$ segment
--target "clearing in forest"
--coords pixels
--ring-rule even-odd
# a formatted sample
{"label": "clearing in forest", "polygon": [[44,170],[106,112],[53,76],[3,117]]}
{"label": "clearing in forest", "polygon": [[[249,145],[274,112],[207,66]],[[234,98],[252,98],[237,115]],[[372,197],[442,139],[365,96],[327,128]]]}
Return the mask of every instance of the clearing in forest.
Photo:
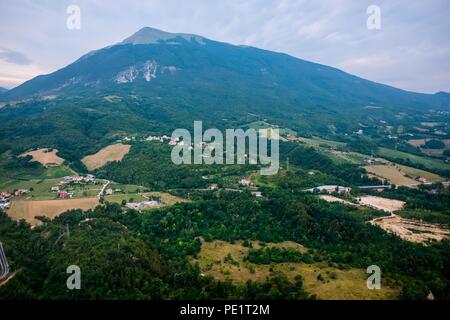
{"label": "clearing in forest", "polygon": [[406,202],[398,200],[366,195],[368,196],[363,196],[359,198],[359,203],[366,206],[371,207],[375,209],[386,211],[391,213],[395,211],[400,210],[404,207],[405,203]]}
{"label": "clearing in forest", "polygon": [[328,202],[337,202],[342,203],[348,205],[356,206],[357,204],[351,202],[331,195],[319,195],[319,198]]}
{"label": "clearing in forest", "polygon": [[60,157],[56,154],[58,150],[54,149],[43,148],[36,150],[32,151],[21,154],[22,157],[30,155],[33,158],[32,161],[36,161],[41,163],[41,164],[45,166],[50,165],[60,165],[64,163],[64,159]]}
{"label": "clearing in forest", "polygon": [[412,178],[407,177],[405,173],[395,166],[391,164],[382,164],[380,165],[373,165],[365,166],[366,171],[375,176],[382,179],[387,180],[391,183],[398,185],[416,185],[420,183]]}
{"label": "clearing in forest", "polygon": [[89,171],[92,171],[101,167],[112,161],[121,161],[125,155],[127,155],[131,147],[132,146],[119,143],[117,144],[110,145],[102,149],[93,155],[89,155],[83,158],[82,161]]}
{"label": "clearing in forest", "polygon": [[13,200],[10,208],[6,212],[10,217],[16,220],[24,219],[32,225],[38,225],[42,223],[34,217],[38,216],[44,216],[51,219],[68,210],[73,209],[79,209],[86,210],[94,208],[99,204],[97,197],[92,197],[90,198],[52,200],[30,201],[23,200],[15,201]]}
{"label": "clearing in forest", "polygon": [[[315,294],[318,299],[331,300],[338,300],[397,299],[400,293],[400,288],[393,287],[385,283],[380,290],[369,290],[366,285],[367,275],[363,269],[351,268],[343,270],[330,266],[325,262],[306,264],[308,263],[275,263],[264,265],[244,262],[244,258],[248,253],[250,248],[243,246],[242,241],[237,241],[233,244],[224,241],[216,240],[209,242],[202,241],[202,247],[197,259],[191,259],[192,263],[198,263],[203,274],[212,276],[219,280],[231,279],[235,282],[245,284],[246,280],[263,281],[272,274],[279,273],[285,274],[291,282],[298,275],[302,275],[304,289],[310,294]],[[265,247],[294,248],[304,253],[308,250],[303,246],[294,242],[287,241],[280,243],[268,243]],[[260,244],[256,241],[250,241],[254,249],[262,248]]]}

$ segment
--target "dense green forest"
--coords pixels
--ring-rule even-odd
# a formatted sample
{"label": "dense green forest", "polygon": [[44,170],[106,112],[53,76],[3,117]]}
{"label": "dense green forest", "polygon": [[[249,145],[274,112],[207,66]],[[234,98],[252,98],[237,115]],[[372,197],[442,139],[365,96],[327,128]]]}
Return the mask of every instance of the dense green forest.
{"label": "dense green forest", "polygon": [[297,262],[312,263],[313,259],[310,254],[306,253],[302,253],[297,250],[289,248],[275,248],[277,247],[267,248],[260,249],[251,249],[245,259],[247,261],[258,264],[269,264],[273,262],[275,263],[290,262]]}
{"label": "dense green forest", "polygon": [[[364,268],[372,264],[378,265],[388,277],[395,279],[403,286],[403,298],[424,298],[430,289],[437,299],[449,298],[450,243],[446,241],[426,247],[406,242],[366,223],[363,217],[354,213],[358,210],[340,205],[325,204],[312,196],[300,196],[274,191],[267,200],[256,200],[246,193],[222,192],[206,199],[143,213],[130,210],[124,213],[118,205],[107,205],[88,212],[74,211],[64,214],[40,227],[29,229],[25,224],[12,222],[6,215],[2,214],[0,224],[3,241],[14,268],[21,269],[15,279],[0,289],[0,296],[4,298],[24,297],[37,298],[219,298],[252,298],[257,297],[276,298],[282,289],[287,291],[280,293],[285,297],[307,298],[301,287],[301,279],[289,286],[282,275],[274,275],[267,282],[242,286],[215,281],[211,278],[201,276],[198,267],[189,264],[188,257],[197,255],[201,246],[198,237],[203,237],[206,241],[219,239],[231,242],[242,239],[252,239],[264,242],[276,242],[291,240],[302,244],[315,251],[316,259],[325,260],[341,268],[352,266]],[[84,290],[73,293],[65,289],[65,268],[72,264],[79,264],[86,280]],[[263,252],[270,259],[292,260],[300,257],[284,252]],[[268,286],[277,290],[264,290]],[[70,235],[64,233],[68,226]],[[271,297],[268,292],[278,292]],[[309,258],[302,257],[306,263]]]}

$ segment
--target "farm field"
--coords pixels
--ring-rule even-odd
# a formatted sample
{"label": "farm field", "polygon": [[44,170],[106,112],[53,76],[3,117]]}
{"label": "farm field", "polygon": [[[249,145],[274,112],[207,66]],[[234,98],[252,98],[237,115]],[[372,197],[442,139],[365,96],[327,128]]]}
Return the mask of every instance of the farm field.
{"label": "farm field", "polygon": [[403,172],[409,176],[415,179],[416,178],[423,177],[427,179],[428,181],[433,183],[445,181],[445,178],[442,177],[436,174],[423,170],[410,167],[403,165],[401,165],[397,164],[396,166]]}
{"label": "farm field", "polygon": [[7,182],[15,181],[36,180],[54,179],[72,175],[76,175],[76,172],[69,167],[65,165],[61,165],[59,166],[53,166],[45,167],[45,169],[42,173],[36,174],[13,174],[8,177],[0,177],[0,186]]}
{"label": "farm field", "polygon": [[63,189],[66,191],[73,193],[73,197],[76,198],[93,197],[98,195],[102,188],[103,184],[88,184],[84,185],[71,185]]}
{"label": "farm field", "polygon": [[190,202],[189,200],[179,197],[171,195],[171,194],[163,192],[149,192],[142,194],[146,197],[156,197],[160,199],[164,204],[169,205],[173,205],[177,203]]}
{"label": "farm field", "polygon": [[105,165],[109,162],[116,161],[121,161],[125,155],[129,152],[131,146],[119,143],[120,144],[114,144],[106,147],[102,149],[93,155],[89,155],[83,158],[82,161],[89,171],[92,171],[101,167]]}
{"label": "farm field", "polygon": [[[334,267],[329,267],[327,263],[274,263],[267,265],[261,265],[242,261],[250,250],[239,242],[232,244],[218,240],[210,242],[202,241],[202,248],[197,259],[191,259],[192,264],[198,262],[201,270],[205,274],[221,280],[230,279],[237,283],[244,284],[247,280],[262,281],[272,274],[279,272],[284,273],[292,282],[297,275],[302,275],[305,290],[309,293],[316,295],[318,299],[330,300],[337,299],[362,300],[373,299],[397,299],[401,289],[384,284],[381,290],[368,290],[366,284],[367,276],[364,269],[351,268],[344,271]],[[283,242],[278,244],[270,243],[266,247],[293,248],[305,253],[306,248],[293,242]],[[225,259],[229,254],[236,263],[228,263]],[[252,240],[252,246],[257,249],[261,247],[258,242]],[[318,279],[320,274],[323,280]]]}
{"label": "farm field", "polygon": [[425,144],[428,139],[410,139],[412,140],[408,140],[407,143],[415,147],[419,147]]}
{"label": "farm field", "polygon": [[391,183],[398,185],[412,185],[419,184],[419,182],[411,178],[407,177],[405,172],[403,172],[395,166],[391,164],[383,164],[379,165],[374,165],[364,166],[367,172],[373,175],[382,179],[387,180]]}
{"label": "farm field", "polygon": [[41,179],[39,180],[35,179],[30,180],[11,180],[4,182],[0,184],[0,190],[4,191],[8,191],[12,193],[14,190],[21,189],[34,189],[29,193],[20,197],[21,200],[48,200],[56,198],[56,193],[51,192],[51,187],[56,185],[61,179]]}
{"label": "farm field", "polygon": [[138,202],[148,200],[140,194],[138,193],[116,193],[118,194],[109,195],[105,196],[105,200],[111,203],[114,203],[121,204],[124,200],[128,202]]}
{"label": "farm field", "polygon": [[444,148],[436,149],[431,149],[423,147],[425,143],[431,140],[431,138],[426,138],[428,139],[412,139],[407,141],[407,143],[415,147],[419,147],[421,151],[429,156],[432,156],[437,157],[442,156],[443,153],[446,149],[450,149],[450,139],[440,139],[441,142],[444,143],[445,147]]}
{"label": "farm field", "polygon": [[319,137],[313,136],[312,138],[308,138],[300,137],[295,140],[300,141],[305,143],[306,144],[316,147],[324,146],[329,147],[342,147],[346,145],[346,143],[342,142],[335,141],[323,139]]}
{"label": "farm field", "polygon": [[[415,147],[419,147],[423,145],[428,141],[432,139],[428,138],[426,139],[412,139],[407,141],[407,143]],[[444,143],[445,147],[446,148],[450,148],[450,139],[439,139]]]}
{"label": "farm field", "polygon": [[444,163],[442,160],[424,157],[419,156],[399,151],[381,147],[378,150],[378,155],[382,157],[397,158],[403,159],[405,160],[409,159],[413,163],[421,164],[428,168],[433,169],[441,169],[450,170],[450,164]]}
{"label": "farm field", "polygon": [[118,193],[111,195],[106,196],[105,199],[110,202],[115,203],[121,204],[123,200],[130,202],[135,202],[146,201],[151,197],[157,198],[166,205],[173,205],[177,203],[189,202],[189,200],[171,195],[171,194],[163,192],[148,192],[142,193],[131,192],[127,193]]}
{"label": "farm field", "polygon": [[43,148],[41,149],[40,149],[24,153],[20,156],[25,156],[29,155],[33,157],[32,161],[36,161],[40,163],[45,166],[53,164],[56,165],[60,165],[64,163],[64,159],[60,157],[56,154],[58,150],[53,148],[50,152],[48,148]]}
{"label": "farm field", "polygon": [[138,185],[126,184],[122,184],[113,182],[107,187],[114,190],[119,189],[124,192],[127,193],[138,193],[142,192],[146,190],[146,187]]}
{"label": "farm field", "polygon": [[368,159],[370,157],[368,156],[360,153],[354,152],[350,152],[336,151],[334,150],[330,152],[335,156],[339,157],[349,162],[356,164],[362,165],[366,162],[364,160]]}
{"label": "farm field", "polygon": [[[59,179],[42,179],[20,180],[10,180],[0,183],[0,190],[12,192],[18,189],[27,189],[32,191],[20,197],[21,200],[49,200],[57,198],[57,192],[52,192],[50,187],[56,186],[62,180],[58,178]],[[103,186],[100,184],[91,184],[87,185],[72,185],[64,188],[65,191],[72,192],[74,198],[91,197],[97,196]]]}
{"label": "farm field", "polygon": [[38,225],[42,223],[38,220],[34,218],[37,216],[44,216],[51,219],[68,210],[73,209],[79,209],[86,210],[94,208],[99,204],[98,200],[95,196],[91,198],[70,199],[60,200],[51,200],[29,201],[12,201],[11,208],[6,212],[10,217],[16,220],[24,219],[32,225]]}
{"label": "farm field", "polygon": [[251,128],[257,130],[262,129],[275,128],[279,129],[279,132],[280,136],[295,136],[296,134],[296,132],[288,128],[283,128],[277,127],[271,124],[264,121],[255,121],[248,124],[247,125],[248,128]]}

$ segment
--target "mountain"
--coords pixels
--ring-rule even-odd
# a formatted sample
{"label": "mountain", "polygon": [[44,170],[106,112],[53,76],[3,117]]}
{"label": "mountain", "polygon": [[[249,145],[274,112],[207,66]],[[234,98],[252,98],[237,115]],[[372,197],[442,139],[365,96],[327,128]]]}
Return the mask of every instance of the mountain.
{"label": "mountain", "polygon": [[0,88],[0,94],[4,93],[4,92],[8,91],[8,89],[1,87]]}
{"label": "mountain", "polygon": [[237,46],[210,40],[196,35],[177,33],[170,33],[146,27],[118,44],[88,53],[70,65],[51,74],[39,76],[9,91],[3,99],[21,99],[34,96],[54,94],[70,95],[80,91],[89,91],[125,89],[138,92],[142,89],[151,91],[165,85],[187,86],[191,89],[202,90],[207,82],[208,90],[215,89],[221,91],[224,85],[233,89],[246,88],[259,91],[264,95],[270,96],[274,94],[297,104],[311,107],[321,105],[344,107],[374,105],[387,107],[393,105],[400,107],[448,107],[450,103],[448,95],[439,94],[433,95],[409,92],[369,81],[346,73],[337,69],[295,58],[285,54],[272,52],[251,47]]}
{"label": "mountain", "polygon": [[274,123],[292,128],[298,132],[312,134],[327,134],[331,131],[350,132],[358,127],[358,123],[375,124],[380,120],[403,121],[395,116],[400,112],[414,115],[427,112],[431,109],[448,109],[450,105],[450,95],[446,93],[430,94],[414,93],[366,80],[331,67],[303,60],[284,54],[246,46],[238,46],[211,40],[197,35],[166,32],[146,27],[119,43],[84,55],[73,63],[51,74],[38,76],[3,94],[0,98],[5,104],[12,100],[15,107],[3,107],[0,113],[0,141],[10,141],[13,136],[28,146],[46,144],[58,146],[60,150],[74,149],[74,145],[84,144],[82,154],[100,140],[112,137],[124,132],[167,132],[174,128],[192,126],[193,120],[203,120],[207,125],[222,128],[240,126],[255,120],[268,119]]}

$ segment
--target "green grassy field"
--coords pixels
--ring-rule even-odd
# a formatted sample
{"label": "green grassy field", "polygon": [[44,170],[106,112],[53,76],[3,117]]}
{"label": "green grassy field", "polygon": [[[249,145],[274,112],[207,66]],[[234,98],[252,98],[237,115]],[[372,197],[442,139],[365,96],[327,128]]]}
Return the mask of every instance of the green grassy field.
{"label": "green grassy field", "polygon": [[[268,128],[274,128],[275,126],[267,122],[263,121],[254,121],[256,122],[252,122],[246,125],[246,127],[255,129],[256,130]],[[279,130],[279,134],[282,136],[286,136],[290,135],[291,136],[296,136],[296,132],[288,128],[281,128],[280,126]]]}
{"label": "green grassy field", "polygon": [[119,189],[126,193],[137,193],[140,191],[144,191],[148,188],[143,187],[143,186],[127,184],[112,183],[107,187],[114,190],[117,189]]}
{"label": "green grassy field", "polygon": [[105,197],[105,200],[111,203],[116,203],[121,204],[123,200],[128,201],[132,200],[132,202],[136,202],[145,201],[148,199],[137,193],[128,193],[122,194],[118,193],[118,194],[109,195]]}
{"label": "green grassy field", "polygon": [[446,179],[436,174],[431,173],[423,170],[410,167],[402,165],[397,165],[400,169],[408,175],[414,178],[424,177],[425,178],[430,182],[441,182],[446,180]]}
{"label": "green grassy field", "polygon": [[408,159],[413,163],[421,164],[428,168],[433,169],[450,170],[450,165],[438,159],[431,158],[419,156],[403,152],[386,148],[380,147],[378,150],[377,154],[382,157]]}
{"label": "green grassy field", "polygon": [[[58,185],[61,179],[47,179],[15,180],[10,180],[0,183],[0,190],[12,192],[17,189],[32,189],[31,192],[21,197],[22,200],[49,200],[57,198],[57,192],[52,192],[51,187]],[[64,190],[70,192],[74,192],[73,197],[76,198],[93,197],[97,196],[102,187],[101,183],[96,185],[67,186]]]}
{"label": "green grassy field", "polygon": [[67,186],[64,190],[69,192],[73,192],[73,197],[76,198],[89,197],[93,197],[97,196],[102,188],[102,184],[89,184],[87,185],[75,185]]}
{"label": "green grassy field", "polygon": [[305,143],[314,147],[332,147],[336,148],[338,147],[342,147],[346,145],[346,143],[337,141],[323,139],[319,137],[315,136],[311,137],[313,138],[308,138],[300,137],[299,139]]}
{"label": "green grassy field", "polygon": [[12,192],[17,189],[28,189],[32,188],[33,191],[25,195],[20,197],[20,199],[25,200],[47,200],[54,199],[58,196],[55,192],[51,192],[51,187],[56,185],[59,181],[59,179],[52,179],[42,180],[33,179],[24,181],[20,180],[11,180],[4,182],[0,184],[0,190]]}

